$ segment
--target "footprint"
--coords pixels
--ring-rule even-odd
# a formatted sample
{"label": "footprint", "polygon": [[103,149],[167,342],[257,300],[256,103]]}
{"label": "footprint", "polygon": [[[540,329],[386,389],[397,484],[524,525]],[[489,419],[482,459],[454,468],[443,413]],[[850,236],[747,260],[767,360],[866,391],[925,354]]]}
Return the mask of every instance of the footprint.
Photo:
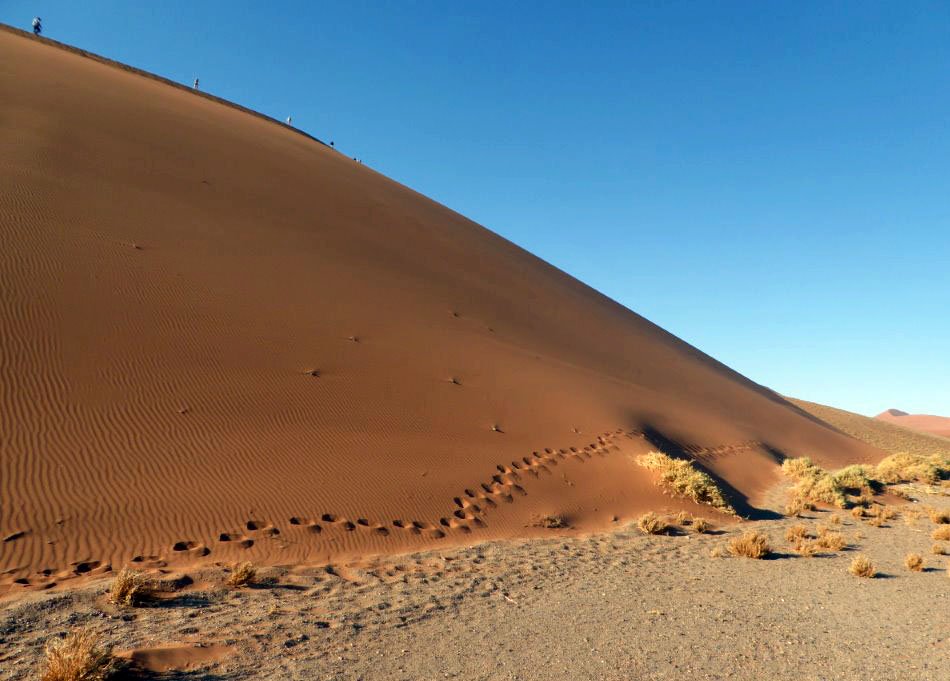
{"label": "footprint", "polygon": [[192,550],[198,547],[198,543],[193,541],[178,541],[172,546],[172,550],[176,552],[182,552]]}
{"label": "footprint", "polygon": [[26,535],[26,531],[16,531],[3,538],[3,543],[11,542],[21,538]]}

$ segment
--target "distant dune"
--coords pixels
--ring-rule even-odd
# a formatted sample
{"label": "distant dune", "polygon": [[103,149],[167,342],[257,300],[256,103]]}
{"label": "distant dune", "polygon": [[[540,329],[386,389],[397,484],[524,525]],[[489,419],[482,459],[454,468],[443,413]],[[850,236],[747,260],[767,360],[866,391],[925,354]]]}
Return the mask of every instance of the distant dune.
{"label": "distant dune", "polygon": [[853,437],[875,447],[890,453],[907,452],[920,455],[941,454],[950,454],[950,439],[908,429],[884,420],[879,417],[873,418],[827,406],[796,399],[787,398],[794,404],[809,413]]}
{"label": "distant dune", "polygon": [[931,415],[914,415],[895,409],[889,409],[875,416],[876,419],[914,430],[940,436],[946,438],[950,438],[950,417]]}
{"label": "distant dune", "polygon": [[559,513],[576,531],[603,528],[649,508],[687,506],[664,495],[630,455],[656,448],[694,457],[722,482],[742,512],[753,513],[757,498],[777,479],[781,456],[809,455],[828,466],[879,459],[881,451],[840,433],[599,293],[488,230],[292,129],[180,88],[10,30],[0,31],[0,416],[0,571],[0,586],[48,584],[132,561],[141,565],[244,558],[267,563],[318,562],[352,554],[383,553],[546,532],[534,526],[539,515]]}

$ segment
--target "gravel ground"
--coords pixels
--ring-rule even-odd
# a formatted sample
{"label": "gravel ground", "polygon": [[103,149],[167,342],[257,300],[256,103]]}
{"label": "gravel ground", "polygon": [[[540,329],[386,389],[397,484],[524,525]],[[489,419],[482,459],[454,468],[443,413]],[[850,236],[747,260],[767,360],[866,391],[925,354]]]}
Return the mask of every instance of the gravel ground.
{"label": "gravel ground", "polygon": [[[198,646],[225,644],[231,652],[215,662],[163,674],[161,678],[206,680],[269,679],[620,679],[878,679],[947,681],[950,674],[950,557],[931,554],[933,525],[926,515],[914,520],[912,511],[899,509],[900,515],[878,529],[843,512],[814,512],[808,518],[738,524],[711,535],[644,536],[633,528],[585,538],[563,537],[554,529],[550,540],[486,544],[458,551],[385,558],[327,568],[270,568],[262,571],[255,588],[231,589],[223,586],[223,570],[207,570],[186,576],[194,582],[151,607],[121,609],[107,603],[105,580],[63,593],[31,594],[0,605],[0,681],[37,678],[46,641],[76,626],[91,626],[120,651],[161,645]],[[795,555],[784,538],[786,527],[798,523],[839,528],[851,544],[846,550],[807,558]],[[766,561],[718,556],[732,536],[752,528],[770,536],[775,553]],[[846,568],[858,552],[868,555],[881,573],[875,580],[851,576]],[[913,573],[902,565],[905,554],[920,552],[928,569]],[[950,497],[927,495],[905,509],[927,505],[950,509]]]}

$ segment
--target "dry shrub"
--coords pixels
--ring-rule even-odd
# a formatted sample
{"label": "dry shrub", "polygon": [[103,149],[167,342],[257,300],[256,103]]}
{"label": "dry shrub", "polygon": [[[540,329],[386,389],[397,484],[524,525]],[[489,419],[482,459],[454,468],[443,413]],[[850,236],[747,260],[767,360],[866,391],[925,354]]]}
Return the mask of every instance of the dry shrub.
{"label": "dry shrub", "polygon": [[874,469],[874,476],[882,482],[889,484],[905,482],[921,482],[929,484],[935,484],[941,479],[950,478],[950,456],[944,455],[925,456],[906,453],[898,453],[890,456],[881,461]]}
{"label": "dry shrub", "polygon": [[950,524],[950,511],[945,511],[932,508],[928,508],[928,515],[931,521],[936,524]]}
{"label": "dry shrub", "polygon": [[685,526],[690,524],[690,514],[685,511],[679,511],[675,517],[675,521],[677,525],[681,526]]}
{"label": "dry shrub", "polygon": [[70,633],[64,638],[49,642],[46,647],[47,668],[41,681],[102,681],[113,675],[118,669],[117,662],[109,649],[100,645],[98,635],[88,629],[80,629]]}
{"label": "dry shrub", "polygon": [[849,505],[847,493],[852,490],[864,495],[870,495],[878,484],[870,476],[871,468],[863,465],[853,465],[832,473],[826,471],[812,462],[808,457],[793,459],[786,459],[782,465],[783,474],[797,481],[793,488],[793,496],[797,503],[824,503],[847,509]]}
{"label": "dry shrub", "polygon": [[819,546],[816,542],[808,541],[801,541],[794,545],[794,550],[800,555],[804,557],[813,557],[817,555]]}
{"label": "dry shrub", "polygon": [[157,590],[157,586],[155,582],[139,572],[124,567],[116,576],[110,589],[110,601],[118,605],[135,607],[152,598]]}
{"label": "dry shrub", "polygon": [[668,529],[668,524],[656,514],[652,512],[644,513],[638,520],[637,523],[638,528],[644,533],[653,535],[665,533]]}
{"label": "dry shrub", "polygon": [[236,565],[227,579],[227,585],[234,587],[239,587],[249,585],[255,579],[257,572],[253,565],[249,562],[243,562]]}
{"label": "dry shrub", "polygon": [[796,524],[786,529],[785,538],[789,543],[796,544],[808,537],[808,532],[806,526],[801,524]]}
{"label": "dry shrub", "polygon": [[897,511],[892,508],[884,506],[880,508],[878,515],[884,521],[892,520],[898,516]]}
{"label": "dry shrub", "polygon": [[936,541],[950,541],[950,525],[941,525],[934,529],[931,535],[932,539]]}
{"label": "dry shrub", "polygon": [[877,575],[876,570],[872,562],[865,555],[857,555],[852,561],[849,567],[849,572],[853,575],[866,578],[873,578]]}
{"label": "dry shrub", "polygon": [[854,518],[858,519],[862,519],[865,515],[865,509],[861,506],[856,506],[851,509],[851,514]]}
{"label": "dry shrub", "polygon": [[760,559],[767,557],[771,552],[769,540],[766,535],[753,531],[749,531],[737,537],[732,538],[728,545],[728,551],[732,556]]}
{"label": "dry shrub", "polygon": [[831,516],[828,520],[829,523],[833,525],[840,525],[842,521],[840,517],[841,516],[834,515],[836,516]]}
{"label": "dry shrub", "polygon": [[841,534],[842,533],[824,530],[826,531],[821,532],[815,542],[817,546],[833,551],[840,551],[847,547],[847,542]]}
{"label": "dry shrub", "polygon": [[563,529],[569,527],[568,523],[562,516],[553,514],[549,515],[545,515],[539,518],[535,523],[536,526],[548,529]]}
{"label": "dry shrub", "polygon": [[807,503],[803,499],[796,497],[791,500],[785,507],[784,512],[786,516],[795,517],[800,517],[806,512],[804,511],[814,510],[813,504]]}
{"label": "dry shrub", "polygon": [[879,515],[872,517],[868,520],[868,524],[872,526],[880,528],[884,526],[885,522],[883,518]]}
{"label": "dry shrub", "polygon": [[934,543],[931,549],[931,553],[937,555],[947,555],[947,550],[942,544],[938,543]]}
{"label": "dry shrub", "polygon": [[706,473],[695,468],[692,462],[681,459],[675,459],[661,452],[651,452],[636,458],[636,462],[647,469],[659,472],[661,481],[673,494],[691,499],[697,503],[709,505],[731,515],[735,515],[735,511],[725,499],[715,481]]}
{"label": "dry shrub", "polygon": [[692,526],[694,531],[701,534],[706,533],[709,529],[709,524],[703,517],[693,518]]}
{"label": "dry shrub", "polygon": [[917,553],[911,553],[905,556],[904,563],[905,567],[909,570],[917,572],[921,572],[924,567],[923,559],[921,555]]}

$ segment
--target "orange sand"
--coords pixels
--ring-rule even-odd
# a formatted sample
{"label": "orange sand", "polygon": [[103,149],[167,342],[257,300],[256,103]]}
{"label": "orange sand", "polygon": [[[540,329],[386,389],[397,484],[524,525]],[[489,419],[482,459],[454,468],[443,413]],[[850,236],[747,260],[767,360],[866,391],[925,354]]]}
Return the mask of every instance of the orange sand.
{"label": "orange sand", "polygon": [[6,29],[0,36],[0,501],[0,589],[44,588],[76,574],[92,574],[133,561],[142,566],[187,561],[307,562],[539,533],[532,523],[541,514],[560,513],[578,530],[599,529],[649,508],[690,506],[667,498],[630,455],[656,448],[692,455],[723,480],[744,514],[775,480],[781,455],[808,455],[827,466],[878,459],[881,452],[843,435],[599,293],[484,228],[294,130],[191,92]]}
{"label": "orange sand", "polygon": [[914,415],[895,409],[889,409],[874,418],[918,431],[940,436],[950,439],[950,417],[918,414]]}

